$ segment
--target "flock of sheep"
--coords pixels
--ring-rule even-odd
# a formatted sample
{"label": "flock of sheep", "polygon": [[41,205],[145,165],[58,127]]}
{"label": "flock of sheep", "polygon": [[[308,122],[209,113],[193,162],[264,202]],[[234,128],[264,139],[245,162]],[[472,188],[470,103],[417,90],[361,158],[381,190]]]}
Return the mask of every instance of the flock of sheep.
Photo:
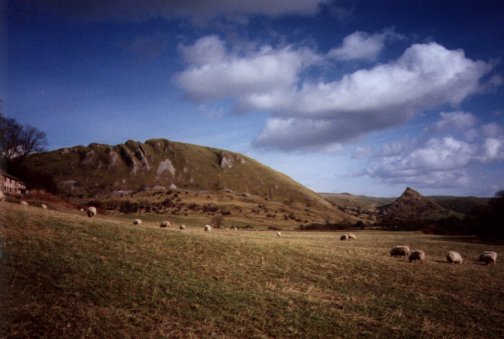
{"label": "flock of sheep", "polygon": [[[398,245],[393,247],[390,251],[390,255],[396,257],[400,257],[404,256],[408,258],[409,262],[418,261],[422,264],[425,260],[425,252],[421,250],[410,250],[409,246],[403,245]],[[493,251],[484,251],[478,258],[477,262],[482,262],[486,264],[495,264],[497,259],[497,253]],[[455,251],[448,251],[446,258],[448,263],[461,264],[463,261],[461,254]],[[340,240],[351,240],[356,239],[355,234],[351,233],[347,233],[340,236]]]}
{"label": "flock of sheep", "polygon": [[[390,255],[394,257],[408,257],[409,262],[416,261],[423,263],[425,260],[425,252],[421,250],[410,250],[409,246],[403,245],[396,245],[390,251]],[[497,253],[493,251],[484,251],[479,257],[477,261],[487,264],[495,264],[497,259]],[[448,251],[446,258],[448,263],[461,264],[463,261],[461,254],[455,251]],[[346,233],[340,236],[340,240],[353,240],[358,239],[354,233]],[[97,211],[95,207],[88,207],[87,212],[88,217],[92,217],[96,215]],[[168,227],[172,224],[166,220],[160,223],[160,227]],[[207,232],[212,231],[213,227],[210,225],[205,225],[203,230]],[[133,219],[133,225],[139,225],[142,223],[141,219]],[[184,229],[187,227],[183,224],[179,226],[180,229]],[[277,232],[277,237],[281,237],[281,232]],[[232,230],[237,230],[237,227],[233,227]]]}
{"label": "flock of sheep", "polygon": [[[425,260],[425,252],[421,250],[410,250],[409,246],[402,245],[398,245],[393,247],[390,251],[390,255],[396,257],[404,256],[408,258],[409,262],[418,261],[422,264]],[[495,264],[497,259],[497,253],[492,251],[484,251],[479,257],[477,261],[482,262],[486,264]],[[448,251],[446,258],[448,263],[461,264],[463,261],[461,254],[455,251]]]}

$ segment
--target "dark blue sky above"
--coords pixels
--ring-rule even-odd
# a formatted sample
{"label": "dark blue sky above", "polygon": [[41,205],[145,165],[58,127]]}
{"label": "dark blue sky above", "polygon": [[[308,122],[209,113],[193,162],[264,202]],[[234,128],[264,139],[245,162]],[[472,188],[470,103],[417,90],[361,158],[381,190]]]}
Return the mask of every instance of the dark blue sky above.
{"label": "dark blue sky above", "polygon": [[274,1],[236,2],[221,0],[212,2],[156,1],[89,1],[85,7],[74,1],[22,1],[2,1],[2,47],[0,96],[3,114],[46,131],[51,149],[95,142],[114,144],[130,139],[143,140],[160,137],[243,152],[289,175],[316,191],[344,191],[373,195],[396,195],[409,185],[429,194],[491,195],[504,186],[504,107],[503,96],[504,1],[300,1],[290,7]]}

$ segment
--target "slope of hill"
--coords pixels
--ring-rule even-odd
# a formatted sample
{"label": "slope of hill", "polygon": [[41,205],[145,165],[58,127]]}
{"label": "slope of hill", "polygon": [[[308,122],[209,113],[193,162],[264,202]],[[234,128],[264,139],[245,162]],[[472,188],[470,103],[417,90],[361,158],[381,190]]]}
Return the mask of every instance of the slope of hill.
{"label": "slope of hill", "polygon": [[466,197],[448,196],[429,196],[430,199],[440,205],[446,208],[457,212],[466,214],[470,213],[474,211],[474,209],[483,208],[487,206],[491,198],[474,197],[470,196]]}
{"label": "slope of hill", "polygon": [[276,219],[300,222],[329,219],[335,222],[354,221],[355,219],[338,210],[323,198],[285,175],[241,154],[217,149],[159,139],[152,139],[142,143],[130,140],[123,144],[112,146],[100,144],[93,144],[62,149],[33,155],[27,159],[20,174],[32,187],[43,186],[77,203],[101,202],[104,208],[127,211],[150,210],[157,212],[188,215],[201,212],[210,215],[220,212],[213,207],[203,207],[214,202],[228,207],[219,211],[227,213],[236,208],[238,213],[255,217],[263,214],[272,221]]}
{"label": "slope of hill", "polygon": [[437,220],[451,216],[456,215],[456,213],[436,203],[430,199],[422,195],[418,192],[408,187],[399,198],[390,204],[380,207],[381,214],[387,217],[391,217],[395,219],[405,219],[428,220]]}
{"label": "slope of hill", "polygon": [[384,205],[391,203],[395,198],[378,197],[374,197],[361,195],[355,195],[348,193],[318,193],[329,201],[339,206],[350,208],[357,208],[371,210]]}

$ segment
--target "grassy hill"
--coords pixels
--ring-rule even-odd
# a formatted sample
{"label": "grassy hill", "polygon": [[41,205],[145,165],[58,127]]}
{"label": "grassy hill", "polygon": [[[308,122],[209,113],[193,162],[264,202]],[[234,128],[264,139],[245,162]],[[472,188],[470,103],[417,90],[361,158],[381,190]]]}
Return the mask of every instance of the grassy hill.
{"label": "grassy hill", "polygon": [[337,205],[348,208],[363,209],[372,210],[376,208],[393,202],[394,198],[379,197],[375,197],[360,195],[355,195],[348,193],[318,193],[329,201]]}
{"label": "grassy hill", "polygon": [[379,209],[383,215],[396,219],[434,220],[438,220],[447,217],[456,215],[456,213],[448,209],[443,207],[432,200],[424,196],[418,192],[408,187],[401,196],[390,204],[380,207]]}
{"label": "grassy hill", "polygon": [[243,155],[222,150],[159,139],[152,139],[143,143],[132,141],[113,146],[98,144],[68,148],[32,155],[24,162],[24,167],[19,175],[32,187],[42,186],[77,204],[99,204],[104,210],[128,212],[151,212],[182,217],[209,217],[219,214],[239,216],[250,223],[257,221],[261,224],[285,225],[287,220],[291,226],[306,222],[330,220],[334,222],[356,222],[356,218],[347,215],[334,207],[323,198],[285,175]]}
{"label": "grassy hill", "polygon": [[[383,337],[453,337],[492,338],[503,337],[504,308],[503,295],[504,266],[499,260],[495,266],[478,265],[472,261],[484,250],[504,251],[504,245],[483,244],[470,237],[443,237],[412,232],[360,231],[354,241],[339,241],[339,234],[322,232],[284,232],[280,238],[272,231],[205,231],[191,224],[185,231],[159,228],[157,223],[149,222],[134,227],[130,221],[102,215],[89,219],[76,211],[64,212],[0,203],[0,272],[2,300],[1,337],[350,337],[360,336]],[[412,263],[388,256],[389,249],[399,243],[425,250],[427,257],[425,264]],[[463,265],[451,266],[444,261],[447,250],[458,250],[465,259]]]}

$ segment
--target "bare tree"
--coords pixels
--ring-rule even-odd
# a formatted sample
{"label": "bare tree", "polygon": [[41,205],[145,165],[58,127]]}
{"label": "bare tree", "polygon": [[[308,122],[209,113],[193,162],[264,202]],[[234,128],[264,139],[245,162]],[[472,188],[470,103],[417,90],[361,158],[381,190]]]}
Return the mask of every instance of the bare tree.
{"label": "bare tree", "polygon": [[17,166],[30,154],[44,151],[47,143],[46,137],[46,133],[37,129],[37,128],[27,125],[22,126],[14,119],[5,117],[4,115],[0,113],[0,154],[2,165],[9,169]]}

